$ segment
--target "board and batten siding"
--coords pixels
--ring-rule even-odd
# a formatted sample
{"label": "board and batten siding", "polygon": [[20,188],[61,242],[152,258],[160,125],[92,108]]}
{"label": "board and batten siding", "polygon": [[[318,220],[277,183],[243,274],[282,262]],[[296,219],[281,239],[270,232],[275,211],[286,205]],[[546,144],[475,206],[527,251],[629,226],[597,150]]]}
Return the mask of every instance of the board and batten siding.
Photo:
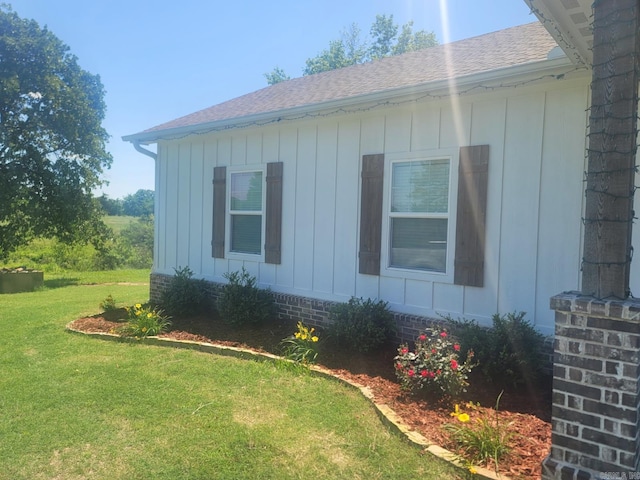
{"label": "board and batten siding", "polygon": [[[477,319],[487,325],[495,312],[523,311],[543,334],[553,333],[553,313],[548,306],[550,297],[562,291],[579,289],[582,240],[583,182],[588,93],[587,80],[573,80],[458,98],[453,104],[447,101],[422,102],[360,114],[343,115],[187,137],[179,140],[159,142],[156,176],[157,210],[154,272],[172,275],[175,268],[189,266],[196,277],[224,283],[224,273],[245,268],[258,278],[259,284],[272,290],[328,300],[346,301],[352,296],[387,300],[394,311],[434,317],[440,314]],[[359,273],[362,156],[382,154],[396,158],[405,153],[451,151],[470,145],[488,145],[490,151],[487,195],[484,279],[482,288],[455,285],[452,278],[440,282],[437,276],[387,275],[382,267],[378,276]],[[277,264],[212,257],[213,177],[215,167],[264,166],[272,162],[283,162],[281,263]],[[385,183],[390,175],[388,161],[385,165]],[[448,221],[455,222],[455,210]]]}

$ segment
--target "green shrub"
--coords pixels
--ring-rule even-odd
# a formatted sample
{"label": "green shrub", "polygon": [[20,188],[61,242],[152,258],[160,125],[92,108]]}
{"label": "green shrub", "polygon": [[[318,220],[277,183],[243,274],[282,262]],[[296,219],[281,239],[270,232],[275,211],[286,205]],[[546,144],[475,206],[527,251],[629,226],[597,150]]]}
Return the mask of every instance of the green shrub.
{"label": "green shrub", "polygon": [[544,343],[544,336],[537,331],[525,318],[525,312],[515,312],[504,315],[495,314],[492,318],[493,328],[487,328],[479,325],[475,320],[448,320],[452,322],[454,334],[458,339],[463,350],[472,350],[479,369],[487,380],[496,385],[503,387],[507,386],[514,387],[527,384],[535,384],[543,377],[544,363],[542,355]]}
{"label": "green shrub", "polygon": [[338,344],[362,352],[368,352],[378,348],[391,339],[396,330],[393,315],[389,310],[386,302],[352,297],[348,303],[340,303],[331,308],[329,315],[330,324],[328,328],[328,332],[332,340]]}
{"label": "green shrub", "polygon": [[432,328],[427,330],[416,339],[414,352],[410,350],[407,344],[402,344],[398,349],[398,355],[394,358],[396,375],[403,389],[413,394],[422,393],[431,397],[445,397],[456,398],[466,391],[468,375],[474,366],[472,362],[473,352],[468,352],[464,363],[459,360],[461,346],[449,336],[446,330],[438,328]]}
{"label": "green shrub", "polygon": [[160,310],[138,304],[127,309],[127,324],[119,328],[118,331],[121,335],[139,338],[150,336],[154,336],[167,331],[171,323],[168,317]]}
{"label": "green shrub", "polygon": [[108,312],[112,311],[117,310],[117,307],[116,302],[112,295],[110,294],[101,302],[99,306],[104,312]]}
{"label": "green shrub", "polygon": [[150,268],[153,262],[154,230],[154,217],[151,215],[138,218],[135,222],[131,222],[121,230],[117,240],[122,244],[127,256],[124,260],[125,264],[132,268]]}
{"label": "green shrub", "polygon": [[210,307],[210,303],[206,289],[206,282],[203,280],[192,279],[193,273],[189,267],[178,268],[174,268],[175,274],[172,278],[168,287],[162,294],[160,303],[165,311],[174,316],[182,316],[186,317],[204,313],[208,311]]}
{"label": "green shrub", "polygon": [[218,310],[223,320],[234,326],[241,326],[249,324],[261,324],[275,317],[275,306],[273,296],[270,289],[258,289],[256,278],[250,275],[243,266],[241,273],[239,271],[223,274],[228,281],[221,289],[217,304]]}

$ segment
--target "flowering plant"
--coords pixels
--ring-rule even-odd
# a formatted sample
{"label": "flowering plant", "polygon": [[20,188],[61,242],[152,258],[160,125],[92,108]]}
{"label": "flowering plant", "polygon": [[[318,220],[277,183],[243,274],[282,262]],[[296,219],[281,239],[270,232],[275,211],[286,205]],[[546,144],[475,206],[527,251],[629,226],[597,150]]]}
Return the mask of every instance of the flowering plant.
{"label": "flowering plant", "polygon": [[461,411],[459,405],[455,405],[455,410],[450,415],[457,418],[462,424],[446,424],[442,427],[449,433],[458,450],[462,452],[465,462],[470,465],[476,463],[487,464],[488,461],[492,460],[497,471],[500,460],[510,452],[509,444],[513,436],[508,427],[500,423],[498,415],[499,402],[502,394],[501,392],[496,401],[495,410],[495,417],[493,421],[485,414],[480,414],[476,405],[470,402],[466,404],[466,408],[474,414],[474,422],[470,422],[470,415]]}
{"label": "flowering plant", "polygon": [[131,307],[126,307],[127,313],[127,324],[120,329],[120,333],[125,336],[132,336],[137,338],[156,335],[165,332],[171,324],[169,317],[165,316],[161,310],[151,308],[151,307],[138,303]]}
{"label": "flowering plant", "polygon": [[314,335],[315,329],[305,326],[300,320],[297,324],[297,331],[293,335],[282,340],[281,345],[285,357],[297,363],[310,364],[314,363],[318,355],[317,344],[319,337]]}
{"label": "flowering plant", "polygon": [[414,352],[410,350],[407,344],[402,344],[398,349],[398,355],[394,358],[396,375],[404,389],[414,393],[421,391],[431,395],[455,397],[466,391],[468,375],[473,367],[473,352],[469,351],[464,362],[459,361],[460,345],[451,340],[447,331],[443,329],[434,328],[427,330],[416,339]]}

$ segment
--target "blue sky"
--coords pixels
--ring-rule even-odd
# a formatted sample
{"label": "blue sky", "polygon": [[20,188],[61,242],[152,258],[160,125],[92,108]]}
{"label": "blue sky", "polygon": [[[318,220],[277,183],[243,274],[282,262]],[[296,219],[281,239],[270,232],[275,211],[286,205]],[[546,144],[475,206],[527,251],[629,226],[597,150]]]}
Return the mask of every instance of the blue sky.
{"label": "blue sky", "polygon": [[319,53],[348,26],[355,22],[366,38],[377,13],[391,15],[399,26],[413,19],[415,30],[434,31],[440,44],[470,37],[537,20],[522,0],[272,0],[268,2],[251,0],[220,1],[192,0],[161,2],[154,0],[7,0],[21,17],[34,19],[42,26],[46,26],[69,47],[83,69],[100,76],[106,91],[107,114],[104,125],[111,136],[108,148],[114,158],[112,168],[104,173],[110,184],[101,190],[112,198],[121,198],[138,190],[154,188],[153,161],[134,150],[122,137],[267,86],[264,74],[278,66],[292,77],[301,76],[306,59]]}

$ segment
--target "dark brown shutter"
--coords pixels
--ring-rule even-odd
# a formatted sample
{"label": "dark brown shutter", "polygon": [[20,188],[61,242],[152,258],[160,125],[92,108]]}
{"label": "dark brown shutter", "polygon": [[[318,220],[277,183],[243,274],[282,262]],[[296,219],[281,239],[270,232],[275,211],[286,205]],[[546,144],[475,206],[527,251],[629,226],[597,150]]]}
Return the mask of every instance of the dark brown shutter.
{"label": "dark brown shutter", "polygon": [[273,162],[267,164],[266,189],[265,248],[265,262],[271,264],[281,264],[281,238],[282,216],[282,192],[283,162]]}
{"label": "dark brown shutter", "polygon": [[484,277],[485,229],[487,198],[489,151],[489,145],[460,147],[459,166],[456,235],[454,283],[460,285],[483,287]]}
{"label": "dark brown shutter", "polygon": [[212,254],[213,258],[224,258],[225,248],[225,224],[226,214],[225,210],[226,200],[226,167],[214,167],[213,190],[213,213]]}
{"label": "dark brown shutter", "polygon": [[384,162],[384,154],[376,154],[374,155],[364,155],[361,178],[362,185],[361,196],[360,235],[359,264],[359,273],[374,275],[380,275],[381,238],[382,232],[382,209]]}

